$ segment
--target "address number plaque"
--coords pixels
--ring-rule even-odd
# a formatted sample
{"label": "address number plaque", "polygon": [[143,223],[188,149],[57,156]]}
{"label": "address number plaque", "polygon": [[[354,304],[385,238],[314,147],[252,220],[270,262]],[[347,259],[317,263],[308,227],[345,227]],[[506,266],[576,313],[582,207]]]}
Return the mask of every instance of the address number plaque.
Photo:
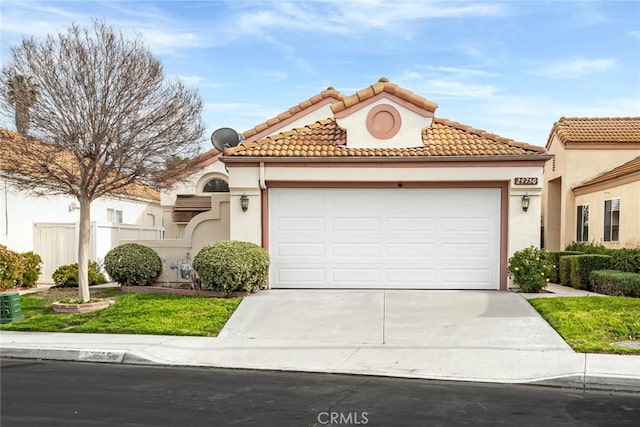
{"label": "address number plaque", "polygon": [[538,183],[538,178],[536,177],[516,177],[514,180],[514,184],[517,185],[537,185]]}

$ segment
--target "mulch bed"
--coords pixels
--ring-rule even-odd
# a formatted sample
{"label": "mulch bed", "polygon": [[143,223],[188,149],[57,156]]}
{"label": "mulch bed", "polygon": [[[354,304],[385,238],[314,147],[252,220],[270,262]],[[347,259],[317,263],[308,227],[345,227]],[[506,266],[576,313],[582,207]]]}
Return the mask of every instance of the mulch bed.
{"label": "mulch bed", "polygon": [[197,290],[178,288],[155,286],[121,286],[120,289],[123,293],[145,293],[164,294],[177,295],[194,296],[192,295],[222,298],[241,297],[245,297],[250,295],[250,292],[243,291],[238,293],[238,291],[225,295],[218,291],[197,289]]}

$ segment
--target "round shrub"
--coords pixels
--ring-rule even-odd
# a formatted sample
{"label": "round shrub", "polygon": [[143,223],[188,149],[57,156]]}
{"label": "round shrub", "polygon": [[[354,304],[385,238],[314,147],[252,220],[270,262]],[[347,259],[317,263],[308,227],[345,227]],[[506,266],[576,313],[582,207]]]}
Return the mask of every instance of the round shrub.
{"label": "round shrub", "polygon": [[23,260],[24,270],[22,280],[22,285],[26,287],[31,287],[35,286],[40,276],[42,267],[42,261],[41,257],[37,254],[32,251],[21,253]]}
{"label": "round shrub", "polygon": [[[79,284],[79,270],[78,263],[59,266],[52,276],[54,283],[57,287],[77,287]],[[106,278],[103,273],[99,264],[94,261],[89,261],[88,272],[89,286],[92,286],[105,283],[107,282]]]}
{"label": "round shrub", "polygon": [[13,251],[9,250],[6,246],[0,245],[0,290],[5,290],[21,286],[25,267],[23,257],[19,254]]}
{"label": "round shrub", "polygon": [[269,264],[269,254],[265,249],[253,243],[240,241],[219,241],[202,248],[194,258],[193,267],[201,279],[203,288],[213,289],[226,295],[234,291],[243,291],[254,292],[266,286]]}
{"label": "round shrub", "polygon": [[531,246],[514,253],[513,257],[509,259],[508,272],[510,278],[512,278],[514,283],[519,286],[522,292],[531,293],[536,293],[546,286],[554,267],[550,261],[550,256],[548,251]]}
{"label": "round shrub", "polygon": [[152,284],[159,275],[162,269],[162,261],[156,252],[152,249],[146,246],[135,243],[125,243],[110,250],[106,255],[104,261],[105,269],[113,281],[125,286],[146,286]]}

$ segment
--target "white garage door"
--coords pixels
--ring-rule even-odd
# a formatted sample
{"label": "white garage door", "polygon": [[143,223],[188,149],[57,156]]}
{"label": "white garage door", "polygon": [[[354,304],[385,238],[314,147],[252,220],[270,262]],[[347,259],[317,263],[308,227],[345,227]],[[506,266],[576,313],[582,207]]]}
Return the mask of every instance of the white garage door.
{"label": "white garage door", "polygon": [[496,188],[462,189],[333,189],[279,188],[269,190],[269,210],[271,265],[270,283],[272,288],[384,288],[407,289],[499,289],[500,190]]}

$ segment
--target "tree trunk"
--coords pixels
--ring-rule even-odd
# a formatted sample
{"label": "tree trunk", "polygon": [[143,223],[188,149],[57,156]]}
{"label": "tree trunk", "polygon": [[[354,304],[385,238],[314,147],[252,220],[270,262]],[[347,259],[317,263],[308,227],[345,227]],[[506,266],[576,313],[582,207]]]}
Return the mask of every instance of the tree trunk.
{"label": "tree trunk", "polygon": [[78,281],[79,294],[78,301],[81,303],[90,301],[89,281],[88,274],[89,251],[90,235],[90,213],[91,201],[86,197],[78,197],[80,208],[79,240],[78,249],[78,260],[79,282]]}
{"label": "tree trunk", "polygon": [[16,105],[15,110],[15,119],[16,131],[21,134],[27,135],[29,126],[29,114],[28,109],[25,109],[25,107],[20,105]]}

